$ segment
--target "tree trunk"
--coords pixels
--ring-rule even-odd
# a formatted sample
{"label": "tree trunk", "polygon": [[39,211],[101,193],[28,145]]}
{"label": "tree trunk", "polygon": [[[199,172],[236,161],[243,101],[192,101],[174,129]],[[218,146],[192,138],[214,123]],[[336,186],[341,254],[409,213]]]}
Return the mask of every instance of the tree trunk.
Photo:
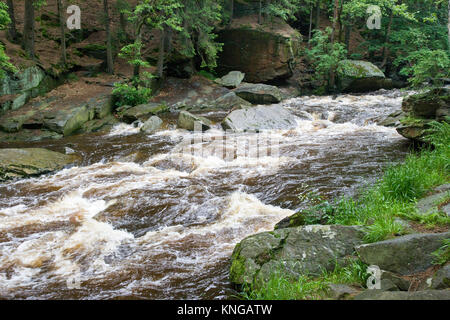
{"label": "tree trunk", "polygon": [[103,0],[104,9],[105,15],[105,24],[107,40],[107,73],[112,74],[114,73],[114,64],[113,60],[112,43],[110,27],[110,20],[108,4],[108,0]]}
{"label": "tree trunk", "polygon": [[384,68],[387,62],[388,56],[388,51],[387,45],[389,42],[393,20],[393,11],[391,10],[390,14],[389,21],[386,32],[384,44],[382,52],[383,56],[383,60],[381,66],[381,68]]}
{"label": "tree trunk", "polygon": [[68,64],[67,63],[66,43],[65,34],[65,26],[64,28],[65,23],[64,19],[63,8],[62,0],[57,0],[58,15],[59,19],[60,26],[61,46],[61,63],[64,65]]}
{"label": "tree trunk", "polygon": [[450,0],[449,0],[448,11],[448,49],[450,53]]}
{"label": "tree trunk", "polygon": [[313,17],[313,8],[311,3],[310,10],[309,26],[308,41],[308,47],[309,49],[310,45],[309,43],[311,39],[312,31],[312,25],[313,21],[312,23]]}
{"label": "tree trunk", "polygon": [[[331,44],[334,45],[335,41],[337,24],[338,16],[339,0],[334,0],[334,10],[332,27],[331,40]],[[330,71],[330,78],[329,85],[330,89],[334,91],[336,81],[335,80],[335,70],[333,69],[331,70]]]}
{"label": "tree trunk", "polygon": [[351,32],[352,26],[350,25],[346,25],[345,28],[345,43],[347,52],[347,56],[351,55],[350,54],[350,42]]}
{"label": "tree trunk", "polygon": [[25,0],[25,10],[23,40],[22,46],[23,48],[31,59],[35,58],[34,44],[35,20],[34,11],[33,0]]}
{"label": "tree trunk", "polygon": [[163,76],[164,68],[165,48],[166,39],[167,33],[166,27],[165,26],[163,30],[161,30],[161,35],[159,47],[159,51],[157,67],[157,76],[161,79]]}
{"label": "tree trunk", "polygon": [[[135,29],[136,35],[135,44],[137,44],[141,42],[142,37],[142,33],[143,21],[136,26],[136,31]],[[133,71],[133,78],[138,79],[139,79],[140,75],[140,67],[139,65],[135,65]],[[138,56],[139,60],[141,58],[139,52]]]}
{"label": "tree trunk", "polygon": [[258,19],[258,24],[261,24],[262,22],[262,0],[260,0],[259,3]]}
{"label": "tree trunk", "polygon": [[320,19],[320,0],[317,0],[316,8],[315,23],[315,28],[318,29],[319,29]]}
{"label": "tree trunk", "polygon": [[232,24],[234,16],[234,0],[231,0],[230,16],[230,25]]}
{"label": "tree trunk", "polygon": [[13,1],[11,0],[7,0],[8,10],[9,15],[11,22],[8,29],[8,39],[12,42],[16,42],[18,36],[16,26],[16,22],[15,18]]}

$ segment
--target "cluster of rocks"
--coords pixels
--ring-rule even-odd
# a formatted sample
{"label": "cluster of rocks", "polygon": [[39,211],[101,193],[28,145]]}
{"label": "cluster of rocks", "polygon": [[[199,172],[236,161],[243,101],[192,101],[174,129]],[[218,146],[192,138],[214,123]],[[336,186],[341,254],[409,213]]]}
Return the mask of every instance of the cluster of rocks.
{"label": "cluster of rocks", "polygon": [[[422,299],[450,299],[450,263],[440,267],[435,266],[433,253],[443,246],[443,241],[450,238],[450,232],[421,234],[412,234],[389,240],[368,244],[364,244],[365,229],[360,226],[320,225],[307,225],[280,229],[253,235],[241,241],[235,248],[231,258],[230,279],[232,283],[240,287],[249,287],[258,288],[274,276],[281,276],[294,281],[300,276],[320,276],[325,271],[333,271],[336,265],[345,266],[359,258],[367,265],[379,267],[378,284],[374,289],[366,289],[362,286],[351,286],[340,283],[328,283],[327,299],[387,299],[391,300]],[[421,275],[419,283],[415,280]]]}
{"label": "cluster of rocks", "polygon": [[430,123],[434,121],[443,122],[450,122],[450,88],[446,87],[430,89],[423,93],[414,94],[407,97],[403,100],[402,109],[390,115],[379,124],[391,127],[395,127],[399,134],[409,139],[421,142],[427,142],[427,132],[430,127]]}

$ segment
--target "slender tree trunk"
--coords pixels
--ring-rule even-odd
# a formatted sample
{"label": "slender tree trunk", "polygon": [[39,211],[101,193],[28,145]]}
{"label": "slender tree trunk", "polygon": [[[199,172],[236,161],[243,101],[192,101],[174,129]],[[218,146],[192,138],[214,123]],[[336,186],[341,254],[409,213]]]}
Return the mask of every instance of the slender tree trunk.
{"label": "slender tree trunk", "polygon": [[114,73],[114,64],[113,60],[112,43],[110,27],[110,20],[108,4],[108,0],[103,0],[104,9],[105,15],[105,22],[107,41],[107,73],[112,74]]}
{"label": "slender tree trunk", "polygon": [[[331,41],[332,46],[335,42],[336,31],[337,25],[338,16],[339,0],[334,0],[334,10],[332,27],[331,40]],[[335,80],[336,75],[335,74],[335,70],[333,69],[331,70],[330,71],[330,78],[329,85],[331,90],[334,90],[336,81]]]}
{"label": "slender tree trunk", "polygon": [[120,12],[119,15],[120,23],[120,27],[121,31],[125,38],[125,42],[128,43],[129,39],[129,37],[127,33],[127,20],[124,13]]}
{"label": "slender tree trunk", "polygon": [[23,37],[23,41],[22,46],[31,59],[35,59],[35,51],[34,46],[35,34],[35,13],[33,4],[33,0],[25,0],[25,12]]}
{"label": "slender tree trunk", "polygon": [[166,39],[167,33],[166,27],[165,26],[163,30],[161,30],[161,35],[159,47],[159,51],[157,67],[157,76],[161,79],[163,76],[164,68],[165,48]]}
{"label": "slender tree trunk", "polygon": [[347,56],[351,55],[350,54],[350,42],[351,32],[352,26],[350,25],[345,25],[345,43],[347,52]]}
{"label": "slender tree trunk", "polygon": [[60,26],[61,46],[61,61],[63,65],[66,65],[67,63],[66,42],[65,35],[65,26],[64,28],[65,23],[64,19],[63,8],[62,0],[57,0],[58,14]]}
{"label": "slender tree trunk", "polygon": [[386,32],[384,44],[382,52],[383,56],[383,60],[381,66],[381,68],[384,68],[387,62],[388,56],[388,50],[387,46],[389,42],[393,20],[393,16],[394,16],[392,9],[390,13],[389,21]]}
{"label": "slender tree trunk", "polygon": [[260,0],[259,3],[258,19],[258,24],[262,24],[262,0]]}
{"label": "slender tree trunk", "polygon": [[308,47],[310,47],[309,41],[310,43],[312,33],[313,13],[313,7],[311,3],[310,10],[309,26],[308,41]]}
{"label": "slender tree trunk", "polygon": [[450,0],[449,0],[448,11],[448,49],[450,52]]}
{"label": "slender tree trunk", "polygon": [[342,16],[343,4],[343,0],[340,0],[340,3],[338,13],[339,31],[339,38],[338,36],[339,42],[342,42],[343,30],[344,25],[342,21]]}
{"label": "slender tree trunk", "polygon": [[318,29],[319,29],[320,19],[320,0],[317,0],[316,8],[315,21],[315,28]]}
{"label": "slender tree trunk", "polygon": [[[142,36],[142,32],[143,22],[137,24],[135,32],[136,32],[135,44],[139,44],[141,42]],[[140,67],[139,65],[135,65],[133,71],[133,78],[138,79],[139,79],[140,75]],[[137,55],[139,56],[138,58],[140,59],[140,51]]]}
{"label": "slender tree trunk", "polygon": [[14,5],[12,0],[7,0],[8,10],[9,15],[11,22],[8,29],[8,37],[11,42],[16,42],[17,40],[18,35],[17,33],[15,16],[14,11]]}
{"label": "slender tree trunk", "polygon": [[234,16],[234,0],[231,0],[230,17],[230,25],[232,24]]}

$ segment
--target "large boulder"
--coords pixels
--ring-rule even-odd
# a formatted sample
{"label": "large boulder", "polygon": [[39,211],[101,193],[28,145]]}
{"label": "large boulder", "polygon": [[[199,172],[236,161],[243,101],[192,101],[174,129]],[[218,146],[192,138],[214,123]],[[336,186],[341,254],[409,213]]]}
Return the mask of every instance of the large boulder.
{"label": "large boulder", "polygon": [[343,265],[347,262],[348,257],[354,254],[354,246],[363,243],[364,232],[362,228],[354,226],[324,225],[311,225],[294,228],[289,228],[256,234],[249,237],[240,242],[235,248],[232,257],[230,272],[230,281],[237,285],[257,285],[266,281],[275,274],[281,272],[287,276],[295,279],[302,275],[320,275],[324,270],[333,271],[336,264]]}
{"label": "large boulder", "polygon": [[48,129],[55,132],[68,136],[73,134],[77,132],[87,122],[94,119],[94,114],[93,110],[86,105],[83,105],[70,108],[58,108],[54,110],[45,112],[43,116],[43,126]]}
{"label": "large boulder", "polygon": [[144,123],[140,130],[145,133],[150,134],[154,133],[156,131],[162,126],[163,122],[160,118],[156,116],[152,116]]}
{"label": "large boulder", "polygon": [[416,94],[409,96],[403,100],[402,109],[404,115],[396,129],[397,129],[398,133],[409,139],[423,142],[427,142],[427,131],[430,127],[430,122],[435,121],[448,121],[448,117],[450,116],[450,88],[435,88],[424,93]]}
{"label": "large boulder", "polygon": [[281,129],[288,129],[295,128],[297,125],[295,118],[287,109],[277,105],[273,105],[271,106],[259,106],[239,109],[231,112],[224,120],[222,124],[223,129],[235,132],[258,132],[262,130]]}
{"label": "large boulder", "polygon": [[343,60],[339,62],[338,75],[338,79],[341,90],[348,92],[361,92],[374,91],[383,88],[390,89],[393,87],[392,82],[386,79],[384,73],[376,66],[370,62],[359,60]]}
{"label": "large boulder", "polygon": [[184,129],[192,131],[196,130],[201,129],[201,131],[205,131],[211,128],[212,124],[210,120],[206,118],[199,116],[194,115],[186,111],[181,111],[179,115],[178,121],[177,124],[178,128]]}
{"label": "large boulder", "polygon": [[27,149],[0,149],[0,181],[3,181],[16,178],[22,178],[39,175],[63,169],[64,167],[77,162],[80,159],[74,155],[67,155],[40,148],[31,148]]}
{"label": "large boulder", "polygon": [[221,78],[216,79],[215,82],[225,87],[230,88],[235,88],[239,86],[243,80],[245,76],[245,74],[239,71],[231,71],[226,75]]}
{"label": "large boulder", "polygon": [[433,265],[434,258],[432,253],[441,247],[444,239],[450,238],[450,232],[445,233],[425,234],[413,234],[379,242],[357,246],[356,249],[362,261],[370,265],[378,265],[381,269],[402,275],[407,275],[424,271]]}
{"label": "large boulder", "polygon": [[276,19],[271,24],[263,25],[258,25],[255,21],[249,24],[247,20],[234,19],[232,25],[218,33],[218,42],[223,43],[223,50],[219,55],[217,71],[223,75],[234,70],[239,70],[245,74],[245,81],[255,83],[266,82],[279,79],[289,78],[293,73],[292,69],[301,41],[301,35],[285,23]]}
{"label": "large boulder", "polygon": [[263,84],[253,84],[245,83],[240,86],[236,89],[234,91],[235,94],[243,99],[248,101],[253,104],[272,104],[281,102],[282,98],[282,93],[277,87],[269,85]]}
{"label": "large boulder", "polygon": [[238,109],[244,107],[250,107],[252,104],[246,100],[243,99],[239,97],[233,92],[230,92],[220,97],[213,102],[211,104],[212,109],[221,110],[229,110]]}

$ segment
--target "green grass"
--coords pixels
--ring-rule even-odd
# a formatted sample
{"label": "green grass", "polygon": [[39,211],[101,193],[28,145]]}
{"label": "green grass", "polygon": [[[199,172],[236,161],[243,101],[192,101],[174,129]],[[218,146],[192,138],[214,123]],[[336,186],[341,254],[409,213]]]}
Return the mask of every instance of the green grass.
{"label": "green grass", "polygon": [[450,225],[450,219],[442,213],[436,213],[426,216],[419,215],[416,210],[416,202],[434,187],[450,182],[450,123],[432,123],[429,138],[430,143],[434,146],[434,150],[428,149],[416,153],[410,154],[402,164],[393,165],[387,168],[383,176],[374,185],[363,190],[357,199],[345,197],[336,200],[332,203],[324,202],[306,211],[305,221],[310,224],[317,223],[349,225],[363,225],[368,227],[369,232],[365,240],[369,242],[376,242],[403,234],[407,231],[395,220],[400,217],[419,222],[431,227],[438,225]]}
{"label": "green grass", "polygon": [[439,265],[443,265],[450,261],[450,239],[446,239],[443,241],[443,245],[439,249],[432,253],[434,260],[433,258],[433,263]]}
{"label": "green grass", "polygon": [[241,298],[248,300],[315,300],[327,298],[328,288],[329,284],[335,283],[362,286],[365,284],[368,276],[366,272],[367,266],[358,260],[350,262],[348,266],[342,267],[336,265],[335,269],[331,272],[324,271],[322,275],[318,277],[301,276],[294,280],[288,278],[280,271],[273,273],[270,279],[261,286],[256,288],[245,288],[241,294]]}

